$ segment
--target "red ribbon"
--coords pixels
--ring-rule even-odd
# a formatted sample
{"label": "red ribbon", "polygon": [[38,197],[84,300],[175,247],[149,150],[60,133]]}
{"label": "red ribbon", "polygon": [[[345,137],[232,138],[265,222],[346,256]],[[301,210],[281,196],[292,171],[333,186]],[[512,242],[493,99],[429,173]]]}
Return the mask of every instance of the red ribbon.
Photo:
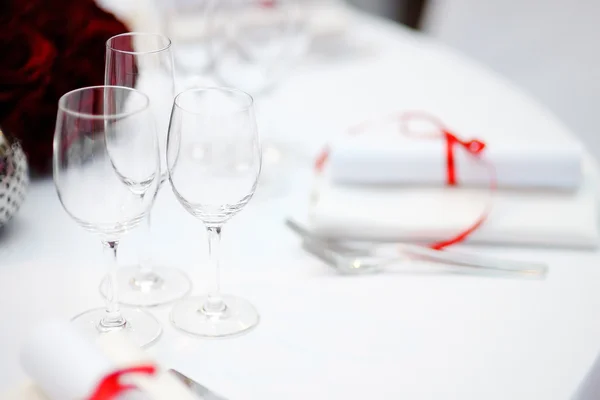
{"label": "red ribbon", "polygon": [[154,375],[156,372],[156,368],[152,365],[145,365],[143,366],[139,366],[118,370],[106,376],[100,383],[92,395],[88,400],[113,400],[119,395],[135,387],[132,385],[121,383],[121,378],[131,374]]}
{"label": "red ribbon", "polygon": [[456,145],[460,145],[470,153],[475,156],[479,155],[485,149],[485,143],[478,140],[463,141],[449,131],[443,130],[446,141],[447,174],[447,185],[453,186],[457,184],[456,179],[456,172],[454,152]]}
{"label": "red ribbon", "polygon": [[259,2],[262,7],[269,8],[273,8],[275,5],[276,1],[274,0],[260,0]]}
{"label": "red ribbon", "polygon": [[[481,215],[469,226],[455,235],[448,239],[429,244],[428,247],[433,249],[440,250],[449,246],[463,241],[483,224],[487,218],[491,210],[492,201],[491,196],[496,187],[496,179],[494,167],[486,162],[480,157],[486,147],[485,143],[477,139],[469,140],[463,140],[453,133],[442,124],[440,120],[424,112],[414,111],[391,116],[394,121],[399,119],[400,127],[400,132],[405,135],[425,139],[436,139],[440,138],[444,140],[446,144],[445,148],[447,185],[454,186],[458,185],[457,178],[455,156],[455,150],[457,146],[463,148],[473,157],[477,158],[481,164],[487,168],[490,178],[490,199]],[[436,132],[429,134],[419,134],[412,131],[409,127],[409,122],[417,120],[431,124],[436,128]],[[315,163],[315,170],[319,173],[323,171],[329,157],[330,150],[326,147],[320,154]],[[357,125],[349,130],[349,134],[362,134],[371,123],[367,121]]]}

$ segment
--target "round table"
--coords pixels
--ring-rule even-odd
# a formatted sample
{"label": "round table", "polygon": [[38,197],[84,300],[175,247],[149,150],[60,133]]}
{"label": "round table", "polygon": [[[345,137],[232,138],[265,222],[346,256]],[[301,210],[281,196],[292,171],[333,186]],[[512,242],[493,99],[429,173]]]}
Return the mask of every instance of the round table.
{"label": "round table", "polygon": [[[560,123],[509,83],[453,51],[397,25],[359,14],[354,15],[344,47],[311,55],[276,89],[269,113],[282,136],[307,156],[299,168],[288,176],[291,188],[284,197],[260,196],[224,227],[222,289],[249,299],[262,314],[258,328],[243,337],[221,340],[201,340],[178,333],[168,322],[169,305],[151,310],[164,325],[163,337],[149,351],[167,367],[175,368],[229,399],[442,399],[565,399],[571,395],[595,359],[600,347],[600,255],[596,251],[495,247],[476,247],[482,253],[509,258],[547,262],[551,270],[546,280],[538,281],[412,272],[349,277],[339,276],[301,250],[298,238],[284,227],[283,217],[303,210],[311,179],[310,157],[331,137],[353,123],[399,109],[423,109],[437,115],[460,134],[519,135],[527,140],[543,140],[547,137],[575,140]],[[80,311],[103,304],[97,289],[105,270],[100,263],[100,242],[73,223],[60,205],[51,179],[32,182],[27,200],[17,217],[0,234],[0,392],[25,378],[17,354],[23,336],[42,318],[69,318]],[[201,223],[187,214],[166,187],[160,195],[153,214],[160,246],[155,256],[191,273],[195,293],[201,293],[208,278],[205,234]],[[122,241],[121,263],[135,260],[135,235]]]}

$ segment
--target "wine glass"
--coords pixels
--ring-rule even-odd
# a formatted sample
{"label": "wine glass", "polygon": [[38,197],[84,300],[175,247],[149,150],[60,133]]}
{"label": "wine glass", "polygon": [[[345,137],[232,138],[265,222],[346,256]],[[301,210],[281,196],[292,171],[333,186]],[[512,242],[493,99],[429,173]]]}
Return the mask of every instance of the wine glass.
{"label": "wine glass", "polygon": [[229,85],[240,88],[254,95],[263,94],[271,90],[306,50],[308,45],[307,22],[308,11],[305,3],[300,0],[221,0],[210,11],[213,35],[210,48],[214,65],[214,71],[218,78]]}
{"label": "wine glass", "polygon": [[308,24],[310,9],[306,2],[299,0],[222,0],[211,9],[212,39],[210,48],[212,56],[214,73],[217,80],[226,86],[239,88],[249,93],[256,98],[258,119],[264,135],[263,148],[263,158],[264,168],[259,192],[266,189],[271,195],[284,189],[286,169],[290,167],[296,157],[290,138],[284,138],[285,131],[278,128],[271,116],[278,115],[269,111],[274,108],[273,92],[277,84],[288,73],[306,51],[309,45]]}
{"label": "wine glass", "polygon": [[161,24],[163,32],[172,40],[175,63],[179,72],[185,75],[192,75],[195,79],[200,75],[206,75],[212,63],[208,47],[212,26],[212,8],[218,0],[171,0],[160,3]]}
{"label": "wine glass", "polygon": [[110,266],[108,277],[106,308],[93,309],[80,314],[72,321],[89,333],[98,334],[119,330],[124,331],[135,342],[141,346],[149,345],[160,336],[161,326],[153,316],[143,311],[127,309],[121,311],[118,304],[117,251],[120,239],[128,232],[140,224],[150,210],[160,182],[159,156],[158,143],[154,121],[151,116],[149,98],[142,93],[129,88],[113,86],[96,86],[74,90],[62,96],[59,101],[54,140],[53,177],[59,198],[66,212],[84,229],[98,235],[103,245],[106,261]]}
{"label": "wine glass", "polygon": [[[105,84],[134,88],[146,94],[150,99],[150,108],[158,129],[158,138],[161,157],[161,183],[167,178],[166,159],[166,142],[170,113],[175,91],[173,63],[170,40],[163,35],[152,33],[126,33],[111,37],[106,44]],[[150,250],[158,246],[152,244],[152,234],[150,213],[148,213],[143,248],[139,252],[139,264],[119,269],[117,278],[122,289],[120,300],[122,304],[137,306],[153,306],[168,303],[185,296],[191,290],[191,281],[181,270],[155,264]],[[101,291],[106,295],[105,285],[101,285]]]}
{"label": "wine glass", "polygon": [[182,92],[175,98],[169,130],[167,153],[169,179],[176,197],[187,211],[202,221],[207,229],[209,241],[209,256],[214,276],[214,285],[206,295],[179,300],[172,309],[171,320],[174,326],[188,333],[205,337],[220,337],[238,334],[249,330],[258,324],[259,316],[254,307],[247,300],[219,293],[219,246],[222,226],[248,203],[256,189],[261,167],[261,154],[251,95],[238,90],[225,88],[208,88],[204,89],[192,89]]}

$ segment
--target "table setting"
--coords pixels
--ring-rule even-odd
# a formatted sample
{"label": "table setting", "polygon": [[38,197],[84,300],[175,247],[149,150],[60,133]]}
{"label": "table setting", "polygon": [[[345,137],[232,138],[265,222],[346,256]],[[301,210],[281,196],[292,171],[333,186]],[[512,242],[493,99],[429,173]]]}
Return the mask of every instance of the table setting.
{"label": "table setting", "polygon": [[[0,177],[11,199],[0,227],[0,302],[4,322],[0,331],[0,395],[17,400],[92,399],[324,399],[328,398],[593,399],[598,394],[600,337],[598,166],[575,135],[528,96],[496,74],[427,37],[334,1],[322,5],[295,1],[153,1],[104,2],[98,4],[129,29],[103,32],[103,79],[69,88],[56,97],[51,149],[32,146],[21,125],[1,123],[6,145],[0,154]],[[35,175],[30,181],[24,154]],[[0,186],[0,216],[5,195]]]}

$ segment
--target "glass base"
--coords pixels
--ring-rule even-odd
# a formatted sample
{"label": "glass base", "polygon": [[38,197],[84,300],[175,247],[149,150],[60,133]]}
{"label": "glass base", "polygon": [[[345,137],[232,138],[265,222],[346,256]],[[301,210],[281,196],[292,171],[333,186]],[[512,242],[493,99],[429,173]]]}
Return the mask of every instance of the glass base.
{"label": "glass base", "polygon": [[[117,285],[119,292],[119,302],[124,305],[142,307],[148,307],[166,304],[185,297],[190,291],[192,286],[191,282],[187,275],[178,269],[166,267],[153,267],[151,272],[145,273],[140,270],[139,266],[129,266],[125,267],[119,267],[117,274]],[[102,296],[106,298],[106,282],[107,278],[105,278],[100,285],[100,291]]]}
{"label": "glass base", "polygon": [[204,306],[208,301],[208,296],[197,296],[184,299],[176,303],[173,308],[170,315],[170,320],[175,327],[189,334],[207,338],[216,338],[240,335],[250,331],[259,323],[259,316],[254,306],[244,299],[228,295],[220,296],[225,304],[225,309],[220,312],[208,312],[204,310]]}
{"label": "glass base", "polygon": [[124,326],[114,327],[102,327],[101,322],[107,313],[105,308],[99,308],[86,311],[74,317],[72,321],[80,331],[91,337],[95,337],[104,333],[116,331],[123,331],[129,340],[141,347],[149,346],[159,338],[162,332],[162,328],[158,320],[153,316],[145,311],[134,309],[122,309],[121,313],[125,321]]}

